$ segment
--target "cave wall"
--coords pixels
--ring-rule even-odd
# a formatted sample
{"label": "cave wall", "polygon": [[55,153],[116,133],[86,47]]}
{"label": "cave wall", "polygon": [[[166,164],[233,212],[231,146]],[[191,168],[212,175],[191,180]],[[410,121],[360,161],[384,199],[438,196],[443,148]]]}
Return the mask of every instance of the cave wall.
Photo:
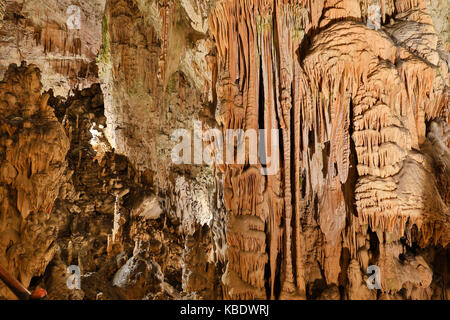
{"label": "cave wall", "polygon": [[[79,1],[83,22],[80,30],[67,29],[67,2],[43,0],[40,7],[25,1],[0,1],[0,72],[5,78],[0,84],[0,101],[4,141],[1,184],[3,213],[0,262],[26,285],[46,287],[51,299],[448,299],[449,189],[449,56],[446,2],[418,0],[338,1],[331,0],[153,1],[133,0]],[[279,130],[278,139],[267,135],[262,142],[266,156],[280,164],[279,170],[267,175],[268,163],[251,163],[248,149],[244,164],[177,165],[172,162],[173,132],[178,129],[194,130],[195,121],[201,121],[203,133],[208,129]],[[78,264],[83,276],[80,290],[67,290],[65,268]],[[368,265],[381,267],[381,290],[367,289]],[[368,28],[371,4],[380,6],[380,29]],[[38,249],[33,253],[29,231],[38,239]],[[0,285],[0,297],[14,298]],[[31,187],[36,179],[43,179],[38,188]]]}
{"label": "cave wall", "polygon": [[[69,141],[62,126],[47,103],[49,94],[41,94],[40,71],[35,65],[10,65],[0,86],[2,144],[1,151],[1,202],[0,263],[27,287],[33,277],[42,275],[57,250],[55,243],[59,216],[52,214],[54,202],[58,196],[67,164],[66,157],[69,147]],[[1,283],[0,288],[0,296],[14,299],[14,295]]]}
{"label": "cave wall", "polygon": [[[246,239],[254,227],[243,228],[230,224],[227,230],[228,241],[238,229],[242,241],[228,248],[227,284],[232,298],[305,298],[312,295],[317,281],[328,290],[339,286],[342,299],[377,298],[376,294],[368,290],[362,279],[369,264],[376,264],[384,271],[381,292],[383,298],[399,297],[401,289],[405,289],[404,298],[431,297],[431,268],[412,272],[408,281],[400,275],[423,258],[420,254],[414,255],[403,265],[402,255],[415,243],[424,249],[430,244],[445,247],[448,243],[448,190],[439,188],[435,180],[439,166],[422,148],[428,142],[426,122],[439,118],[438,131],[446,130],[448,119],[448,63],[441,51],[443,43],[438,41],[425,1],[412,2],[400,1],[381,3],[382,21],[391,20],[382,30],[370,30],[365,24],[368,2],[346,1],[267,1],[247,2],[222,1],[214,10],[210,20],[211,32],[217,45],[219,109],[216,117],[224,129],[233,128],[275,128],[281,130],[281,151],[278,155],[283,165],[279,175],[263,177],[251,166],[225,168],[225,187],[230,188],[230,198],[225,194],[227,209],[233,217],[257,216],[268,239],[259,238],[259,247],[248,248],[253,239]],[[253,208],[241,208],[236,204],[243,197],[245,203],[257,203]],[[370,232],[376,233],[378,243],[376,249],[370,245]],[[266,263],[271,267],[269,275],[262,272]]]}
{"label": "cave wall", "polygon": [[[266,239],[259,237],[259,247],[250,247],[255,223],[247,227],[228,224],[227,235],[229,242],[239,231],[240,241],[228,248],[228,263],[225,283],[232,298],[305,298],[314,295],[315,286],[322,286],[323,293],[339,286],[341,299],[377,298],[376,293],[369,291],[362,279],[369,264],[378,265],[383,271],[382,298],[401,297],[400,291],[405,288],[404,298],[431,297],[431,267],[413,271],[408,281],[400,275],[422,258],[421,254],[413,255],[403,266],[402,256],[415,242],[424,249],[431,243],[445,247],[448,243],[448,205],[445,201],[448,191],[438,187],[435,177],[439,167],[421,147],[428,142],[426,122],[439,118],[438,130],[448,130],[448,65],[445,54],[440,53],[444,44],[438,41],[425,1],[381,1],[382,22],[389,21],[381,30],[370,30],[363,22],[367,21],[368,1],[239,1],[222,1],[214,10],[210,19],[211,32],[217,45],[219,109],[215,116],[224,129],[268,128],[281,129],[281,153],[272,156],[281,158],[282,170],[278,175],[263,177],[250,165],[243,167],[228,166],[225,171],[225,188],[229,188],[230,196],[225,195],[225,203],[231,215],[242,220],[257,217],[260,231],[266,226]],[[377,249],[371,246],[370,232],[376,233]],[[270,266],[270,273],[263,274],[266,263]],[[253,208],[245,207],[245,203],[257,203]],[[238,206],[239,199],[244,199],[244,208]],[[405,237],[408,245],[401,242]]]}
{"label": "cave wall", "polygon": [[[38,66],[41,72],[44,90],[53,89],[56,95],[66,96],[71,89],[88,87],[93,83],[99,81],[96,57],[101,45],[102,18],[105,4],[105,0],[84,1],[75,1],[63,0],[59,1],[45,0],[30,1],[18,0],[1,0],[0,5],[0,27],[0,77],[2,77],[10,63],[20,64],[23,60],[31,62]],[[75,11],[69,11],[70,5],[75,5],[79,10],[80,24],[73,19]]]}

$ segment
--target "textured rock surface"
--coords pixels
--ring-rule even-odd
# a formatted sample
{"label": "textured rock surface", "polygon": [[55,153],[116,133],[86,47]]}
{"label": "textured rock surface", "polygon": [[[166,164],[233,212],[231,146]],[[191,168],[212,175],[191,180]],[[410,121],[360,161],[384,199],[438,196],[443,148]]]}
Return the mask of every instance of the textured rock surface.
{"label": "textured rock surface", "polygon": [[[45,287],[52,299],[449,299],[448,245],[450,241],[450,158],[448,1],[433,0],[165,0],[157,1],[129,0],[77,1],[83,19],[79,31],[68,28],[68,1],[0,1],[0,74],[6,74],[0,85],[0,142],[2,155],[0,175],[0,262],[26,285]],[[225,134],[227,129],[279,129],[279,149],[269,135],[260,140],[260,150],[272,163],[252,162],[247,152],[244,164],[176,165],[171,158],[174,129],[186,129],[193,139],[212,127]],[[82,274],[80,290],[68,290],[66,268],[77,264]],[[380,290],[369,290],[367,268],[373,264],[381,270]],[[276,160],[281,168],[273,174],[265,175]],[[0,286],[0,297],[15,298],[4,287]],[[202,142],[217,154],[217,143]],[[35,65],[13,66],[24,60]]]}
{"label": "textured rock surface", "polygon": [[[44,89],[47,90],[51,88],[59,95],[67,95],[69,90],[78,86],[88,87],[94,82],[98,82],[96,59],[101,43],[101,20],[104,12],[105,0],[83,1],[74,2],[67,0],[38,0],[34,1],[16,0],[2,0],[0,7],[0,23],[1,27],[0,34],[0,76],[1,78],[10,63],[19,63],[24,60],[37,65],[41,71]],[[69,10],[70,5],[76,5],[79,11],[80,22],[73,23],[74,11]]]}
{"label": "textured rock surface", "polygon": [[[324,1],[315,7],[308,3],[288,1],[244,2],[221,1],[210,18],[211,31],[217,44],[218,52],[220,122],[227,128],[276,128],[282,130],[282,151],[279,155],[284,167],[278,176],[260,177],[256,170],[230,167],[225,170],[232,196],[225,203],[232,216],[256,216],[262,231],[267,226],[266,240],[262,236],[260,246],[249,248],[250,238],[229,248],[226,285],[232,298],[265,298],[264,280],[269,281],[270,297],[291,298],[305,298],[314,294],[311,287],[319,279],[325,286],[336,285],[346,288],[345,282],[349,281],[348,299],[375,297],[362,282],[361,271],[365,272],[368,264],[378,264],[386,279],[397,278],[399,285],[393,289],[383,282],[382,292],[400,292],[406,282],[399,280],[406,270],[399,271],[389,264],[416,243],[423,247],[448,244],[449,211],[445,190],[438,191],[436,164],[420,149],[427,141],[425,120],[441,118],[448,122],[448,63],[437,53],[438,39],[424,2],[396,1],[382,4],[383,22],[386,14],[392,15],[391,22],[379,31],[371,30],[358,21],[364,20],[368,3],[352,1]],[[381,257],[374,257],[374,248],[364,244],[370,232],[376,232]],[[241,238],[252,233],[241,224],[239,228],[232,224],[227,227],[227,238],[233,237],[235,231],[240,230]],[[242,191],[245,203],[256,203],[256,207],[243,211],[235,205]],[[347,278],[342,267],[343,253],[348,250],[351,261]],[[426,281],[410,281],[415,289],[430,286],[431,278]],[[321,21],[317,21],[313,10],[323,10]],[[266,261],[270,267],[270,277],[262,272]],[[408,246],[399,244],[401,238],[407,238]],[[309,11],[309,16],[300,8],[303,4]],[[398,251],[388,250],[393,245]]]}
{"label": "textured rock surface", "polygon": [[[55,255],[56,248],[55,243],[59,217],[52,211],[54,202],[58,195],[67,163],[65,159],[69,146],[68,140],[61,125],[57,120],[52,109],[47,104],[48,94],[41,95],[40,72],[36,66],[23,64],[20,68],[12,64],[6,72],[4,80],[0,84],[1,124],[1,185],[0,189],[2,210],[0,221],[0,264],[6,268],[26,286],[30,284],[32,277],[41,275]],[[0,287],[0,295],[9,298],[15,297],[1,283]]]}

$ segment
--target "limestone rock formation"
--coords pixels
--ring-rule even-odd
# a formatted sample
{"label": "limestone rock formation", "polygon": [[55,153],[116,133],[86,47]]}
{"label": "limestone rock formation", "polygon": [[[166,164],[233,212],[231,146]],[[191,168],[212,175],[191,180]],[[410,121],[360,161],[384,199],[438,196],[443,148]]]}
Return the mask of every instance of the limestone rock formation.
{"label": "limestone rock formation", "polygon": [[102,34],[102,18],[105,4],[105,0],[84,1],[55,0],[39,0],[35,1],[17,0],[1,0],[0,5],[0,43],[0,77],[2,77],[10,63],[19,63],[23,60],[35,63],[40,69],[42,75],[44,90],[53,89],[56,94],[65,96],[73,88],[82,87],[88,87],[93,83],[98,81],[98,68],[96,64],[96,57],[101,46]]}
{"label": "limestone rock formation", "polygon": [[[0,74],[5,76],[0,85],[0,204],[0,262],[26,285],[46,287],[50,299],[360,299],[449,299],[450,190],[450,148],[448,1],[435,0],[114,0],[78,1],[73,9],[69,1],[0,1]],[[256,147],[241,140],[239,146],[219,145],[230,130],[259,133]],[[189,147],[182,150],[186,163],[173,162],[177,132],[183,132]],[[79,267],[82,287],[75,291],[67,287],[67,266]],[[242,161],[206,163],[206,158],[225,159],[228,152],[237,161],[237,150],[246,151]],[[379,271],[376,290],[370,286],[372,267]],[[13,294],[0,285],[0,298],[14,298]]]}
{"label": "limestone rock formation", "polygon": [[[67,164],[65,157],[69,148],[69,143],[62,126],[47,103],[49,94],[41,94],[40,71],[36,66],[23,64],[19,67],[11,65],[6,72],[4,79],[0,84],[1,126],[1,201],[0,264],[6,268],[26,286],[30,284],[31,279],[42,274],[55,254],[55,242],[57,235],[58,216],[53,213],[54,202],[58,196]],[[10,298],[15,296],[0,283],[0,295]]]}
{"label": "limestone rock formation", "polygon": [[[438,40],[424,1],[415,4],[402,1],[381,4],[383,18],[394,13],[391,24],[380,31],[372,30],[359,21],[367,19],[367,3],[324,1],[319,7],[323,12],[321,21],[315,21],[313,4],[290,1],[240,2],[222,1],[215,9],[210,20],[211,30],[217,45],[219,78],[227,81],[218,84],[227,95],[219,96],[220,116],[216,119],[226,128],[276,128],[282,131],[282,152],[278,155],[284,164],[280,175],[265,177],[250,175],[251,168],[227,169],[233,194],[244,187],[244,203],[257,203],[255,212],[241,213],[233,208],[238,200],[233,198],[226,207],[232,215],[250,214],[259,217],[259,222],[267,225],[268,248],[270,275],[257,273],[265,263],[259,252],[242,244],[230,247],[228,270],[238,264],[238,274],[230,272],[230,292],[233,298],[265,298],[264,279],[269,282],[270,297],[274,297],[274,287],[282,289],[275,295],[281,298],[307,297],[304,286],[314,282],[313,262],[304,251],[315,251],[325,283],[343,286],[339,263],[343,250],[350,250],[350,258],[360,257],[363,268],[369,263],[367,254],[359,253],[369,232],[376,232],[380,254],[390,245],[398,246],[401,238],[406,238],[410,247],[417,243],[424,248],[430,244],[447,246],[449,210],[445,201],[447,190],[437,190],[435,164],[421,149],[426,140],[426,120],[441,118],[448,122],[448,63],[437,53]],[[303,230],[314,226],[309,221],[303,226],[301,221],[314,212],[322,234],[310,235]],[[350,285],[360,287],[361,278],[352,262]],[[350,299],[368,297],[363,292],[348,293]],[[380,267],[390,276],[390,269],[379,257]],[[370,263],[378,263],[369,246]],[[237,228],[229,224],[227,237]],[[242,184],[233,184],[233,177],[240,179]],[[259,283],[252,280],[249,273],[259,278]],[[309,16],[298,7],[308,8]],[[389,253],[389,258],[403,252]],[[401,285],[392,291],[400,292]],[[306,40],[309,46],[301,48]],[[250,235],[249,229],[241,233]],[[243,262],[233,256],[248,260]]]}

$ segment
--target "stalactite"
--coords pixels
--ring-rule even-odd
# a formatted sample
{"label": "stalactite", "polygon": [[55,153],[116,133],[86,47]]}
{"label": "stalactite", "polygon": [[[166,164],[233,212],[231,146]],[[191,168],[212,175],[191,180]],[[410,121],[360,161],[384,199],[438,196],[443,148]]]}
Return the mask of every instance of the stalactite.
{"label": "stalactite", "polygon": [[167,85],[168,75],[168,59],[169,43],[170,39],[169,38],[171,30],[170,30],[172,22],[172,17],[174,10],[174,1],[170,0],[165,0],[160,8],[160,14],[162,18],[161,43],[161,54],[159,58],[158,67],[158,78],[160,82],[163,86],[165,91]]}
{"label": "stalactite", "polygon": [[[385,34],[367,28],[354,20],[367,20],[367,7],[372,4],[380,5],[383,22],[394,13],[403,14],[412,8],[424,9],[422,1],[361,1],[352,3],[344,1],[259,1],[251,3],[243,0],[238,3],[223,1],[219,3],[210,18],[210,28],[217,46],[219,61],[218,105],[217,120],[226,128],[258,128],[262,123],[266,129],[281,129],[282,153],[280,157],[283,168],[280,176],[261,177],[266,185],[262,204],[266,203],[267,213],[258,215],[267,226],[268,262],[270,269],[270,298],[276,297],[275,283],[279,282],[281,286],[280,298],[302,295],[305,289],[304,257],[306,249],[302,246],[305,236],[300,222],[302,215],[314,208],[318,196],[319,224],[327,242],[324,251],[317,250],[328,281],[337,282],[337,273],[330,269],[339,256],[341,248],[338,242],[342,231],[344,243],[350,245],[352,257],[356,257],[358,250],[354,237],[367,223],[372,231],[380,227],[387,232],[406,233],[408,223],[422,225],[418,215],[404,212],[401,183],[397,180],[405,174],[404,163],[414,156],[413,152],[425,139],[425,121],[442,115],[448,96],[433,67],[399,46]],[[226,202],[229,210],[239,213],[244,202],[248,212],[258,211],[254,196],[240,196],[242,190],[255,190],[247,176],[237,176],[242,173],[229,168]],[[349,179],[351,138],[354,142],[359,177],[356,184],[355,195],[358,218],[347,221],[347,210],[341,188]],[[296,51],[306,33],[317,27],[325,28],[319,35],[313,37],[307,55],[299,61]],[[234,247],[260,249],[254,239],[238,235],[229,224],[230,241]],[[281,252],[282,261],[280,265],[276,262]],[[282,276],[277,280],[276,273],[281,271]]]}

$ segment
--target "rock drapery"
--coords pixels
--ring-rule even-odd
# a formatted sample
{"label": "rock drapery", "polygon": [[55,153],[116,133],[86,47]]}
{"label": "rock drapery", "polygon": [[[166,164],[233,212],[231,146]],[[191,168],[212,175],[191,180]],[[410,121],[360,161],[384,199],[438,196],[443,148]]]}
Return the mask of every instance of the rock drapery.
{"label": "rock drapery", "polygon": [[[31,61],[40,68],[45,90],[52,89],[58,95],[66,96],[72,88],[83,87],[89,87],[91,83],[98,82],[98,68],[96,64],[96,56],[101,44],[101,20],[106,0],[82,1],[75,4],[68,0],[56,1],[43,1],[3,0],[0,7],[4,10],[0,24],[1,26],[0,37],[2,44],[0,48],[0,76],[2,76],[10,63],[19,63],[23,60]],[[80,24],[71,25],[69,18],[74,15],[69,10],[70,5],[76,5],[76,9],[80,11]]]}
{"label": "rock drapery", "polygon": [[[1,178],[0,262],[26,285],[43,285],[54,299],[448,299],[448,264],[450,179],[449,126],[449,44],[444,1],[410,0],[216,0],[147,1],[135,0],[79,1],[83,23],[78,31],[66,26],[68,1],[43,0],[39,8],[30,2],[0,0],[0,72],[5,74],[0,86],[2,161]],[[252,130],[265,129],[267,133],[259,138],[259,154],[280,164],[280,171],[266,175],[271,163],[251,162],[248,146],[244,164],[211,165],[177,165],[171,162],[172,132],[177,129],[193,130],[200,120],[203,132],[211,128]],[[67,290],[65,270],[70,264],[79,266],[82,273],[81,290]],[[370,264],[381,269],[381,289],[371,291],[366,284]],[[381,15],[380,29],[368,24],[370,7],[377,6]],[[13,298],[7,290],[0,286],[0,297]],[[271,129],[280,131],[275,149]],[[45,10],[56,12],[50,20]]]}
{"label": "rock drapery", "polygon": [[[272,177],[262,177],[250,167],[226,168],[225,185],[233,196],[225,197],[227,208],[232,216],[256,216],[260,225],[254,230],[262,230],[267,226],[266,237],[248,238],[254,231],[242,221],[239,226],[229,223],[226,237],[233,239],[236,232],[240,232],[240,242],[230,243],[225,284],[232,298],[266,298],[264,279],[269,297],[274,298],[275,287],[279,298],[306,298],[305,285],[314,281],[312,264],[318,261],[327,286],[341,285],[339,265],[343,250],[350,251],[349,259],[359,259],[364,273],[373,250],[365,244],[369,231],[376,232],[379,243],[381,269],[394,278],[388,262],[382,258],[383,253],[397,258],[401,252],[400,238],[406,237],[410,247],[414,241],[424,248],[431,242],[447,246],[449,210],[445,201],[447,190],[437,191],[435,163],[420,150],[426,139],[426,122],[440,117],[448,121],[448,65],[438,53],[437,34],[418,39],[419,30],[433,27],[424,1],[414,4],[402,1],[387,4],[382,1],[383,21],[388,14],[396,13],[385,32],[372,31],[362,24],[367,3],[352,1],[318,1],[314,4],[300,1],[223,1],[214,9],[210,21],[211,31],[217,44],[219,109],[216,118],[224,128],[274,128],[282,130],[281,151],[278,155],[283,163],[281,175]],[[303,231],[312,225],[301,221],[314,211],[320,216],[315,220],[323,234],[313,236]],[[240,199],[257,205],[246,212],[237,207]],[[321,259],[309,261],[307,251],[312,251]],[[322,21],[315,21],[315,10],[322,10]],[[350,181],[351,167],[355,168],[356,181]],[[261,273],[268,259],[270,274]],[[392,290],[386,280],[382,284],[384,292]],[[426,288],[431,282],[419,281],[419,288]],[[346,196],[348,183],[355,186]],[[407,280],[402,283],[392,291],[398,292]],[[307,48],[301,48],[305,40],[310,44]],[[351,159],[351,144],[354,149],[353,163]],[[250,246],[259,240],[259,246]],[[396,246],[396,255],[390,248]],[[352,208],[354,196],[356,208]]]}

